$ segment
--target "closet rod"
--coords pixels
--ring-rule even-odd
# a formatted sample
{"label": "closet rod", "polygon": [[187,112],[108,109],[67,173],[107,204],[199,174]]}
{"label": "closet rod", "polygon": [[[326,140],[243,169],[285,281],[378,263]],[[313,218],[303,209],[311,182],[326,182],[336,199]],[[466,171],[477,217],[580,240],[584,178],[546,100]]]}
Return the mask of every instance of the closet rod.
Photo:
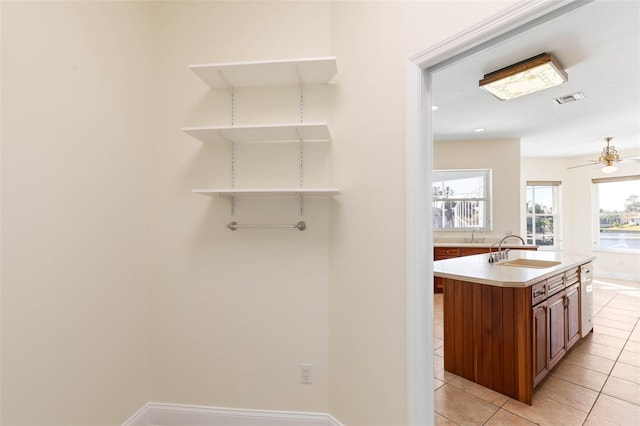
{"label": "closet rod", "polygon": [[296,224],[292,225],[238,225],[236,221],[231,221],[226,227],[231,230],[234,231],[241,228],[286,228],[297,229],[303,232],[306,228],[306,224],[304,221],[300,221]]}

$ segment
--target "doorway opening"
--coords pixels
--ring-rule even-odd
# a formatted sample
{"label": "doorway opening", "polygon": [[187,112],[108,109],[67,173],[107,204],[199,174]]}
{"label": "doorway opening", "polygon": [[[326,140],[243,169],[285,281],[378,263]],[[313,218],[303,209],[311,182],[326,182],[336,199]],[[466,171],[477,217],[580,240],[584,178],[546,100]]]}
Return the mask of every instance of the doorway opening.
{"label": "doorway opening", "polygon": [[433,231],[431,226],[432,208],[432,185],[433,119],[432,115],[433,93],[433,73],[444,71],[449,65],[499,42],[566,13],[587,3],[579,0],[554,2],[522,2],[509,7],[499,14],[410,58],[406,67],[406,109],[407,113],[405,153],[406,165],[406,237],[407,341],[407,418],[410,425],[432,424],[434,420],[434,387],[433,344],[434,340],[433,251]]}

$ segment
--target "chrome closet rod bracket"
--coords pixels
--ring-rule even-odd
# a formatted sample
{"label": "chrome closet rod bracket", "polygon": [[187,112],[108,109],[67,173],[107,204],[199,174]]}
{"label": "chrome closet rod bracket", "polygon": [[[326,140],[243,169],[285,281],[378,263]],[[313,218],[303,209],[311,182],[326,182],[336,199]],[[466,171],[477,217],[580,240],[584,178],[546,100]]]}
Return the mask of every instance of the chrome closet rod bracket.
{"label": "chrome closet rod bracket", "polygon": [[306,228],[306,224],[304,221],[300,221],[296,224],[292,225],[239,225],[234,220],[225,226],[230,230],[234,231],[238,229],[245,228],[268,228],[291,229],[297,229],[303,232]]}

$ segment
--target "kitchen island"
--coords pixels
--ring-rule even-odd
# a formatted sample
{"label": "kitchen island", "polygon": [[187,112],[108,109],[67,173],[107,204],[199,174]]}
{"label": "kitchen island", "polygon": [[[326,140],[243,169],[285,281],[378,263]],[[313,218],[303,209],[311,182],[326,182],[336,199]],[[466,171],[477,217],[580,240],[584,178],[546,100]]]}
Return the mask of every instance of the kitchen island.
{"label": "kitchen island", "polygon": [[[484,237],[481,241],[470,243],[465,243],[458,241],[454,241],[443,239],[434,242],[434,251],[433,255],[434,260],[450,259],[451,258],[469,256],[478,254],[489,253],[490,250],[497,250],[497,244],[499,240],[484,242]],[[538,246],[530,245],[523,246],[519,244],[512,244],[506,241],[501,247],[505,249],[537,250]],[[443,291],[444,281],[441,277],[434,277],[434,292],[439,293]]]}
{"label": "kitchen island", "polygon": [[444,279],[444,366],[446,370],[530,405],[534,388],[581,337],[581,271],[591,270],[592,256],[553,252],[511,250],[508,261],[488,263],[488,253],[434,262],[434,276]]}

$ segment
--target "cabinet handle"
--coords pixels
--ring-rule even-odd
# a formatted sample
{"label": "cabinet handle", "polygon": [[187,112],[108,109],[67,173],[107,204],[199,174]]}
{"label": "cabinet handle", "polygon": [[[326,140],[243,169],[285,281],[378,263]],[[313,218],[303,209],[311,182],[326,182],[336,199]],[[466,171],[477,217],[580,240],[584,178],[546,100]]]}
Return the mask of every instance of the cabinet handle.
{"label": "cabinet handle", "polygon": [[540,289],[542,290],[536,290],[538,291],[534,292],[533,298],[534,296],[534,298],[539,296],[544,295],[544,289]]}

